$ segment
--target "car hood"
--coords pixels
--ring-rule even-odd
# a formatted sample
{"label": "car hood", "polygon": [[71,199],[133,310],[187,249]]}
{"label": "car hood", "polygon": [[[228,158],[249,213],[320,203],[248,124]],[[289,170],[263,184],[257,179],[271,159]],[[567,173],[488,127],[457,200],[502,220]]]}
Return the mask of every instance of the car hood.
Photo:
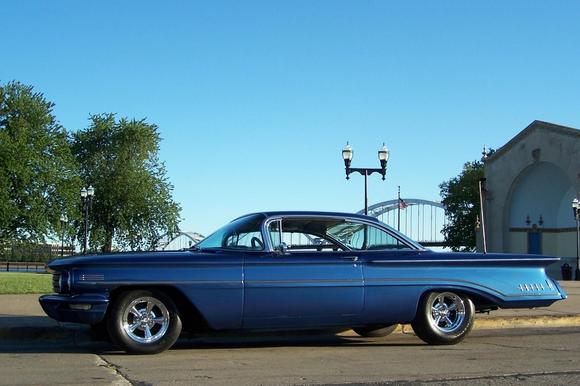
{"label": "car hood", "polygon": [[116,253],[92,255],[86,255],[67,258],[62,258],[51,261],[47,265],[49,269],[54,270],[64,269],[70,267],[74,267],[92,265],[127,264],[144,263],[144,264],[159,263],[175,261],[179,261],[186,257],[190,258],[197,255],[202,258],[201,254],[193,254],[188,251],[159,251],[154,252],[138,252]]}

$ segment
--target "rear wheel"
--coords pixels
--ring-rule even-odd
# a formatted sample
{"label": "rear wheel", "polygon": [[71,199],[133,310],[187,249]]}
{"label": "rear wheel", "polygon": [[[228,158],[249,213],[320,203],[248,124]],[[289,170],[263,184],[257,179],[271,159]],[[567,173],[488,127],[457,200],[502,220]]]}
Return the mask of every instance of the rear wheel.
{"label": "rear wheel", "polygon": [[473,327],[474,311],[475,309],[473,303],[467,296],[453,293],[454,292],[431,292],[421,300],[416,317],[412,324],[413,329],[419,338],[430,344],[447,345],[455,344],[463,340]]}
{"label": "rear wheel", "polygon": [[353,329],[354,332],[363,337],[384,337],[390,335],[397,327],[397,323],[392,325],[374,326],[370,326],[354,328]]}
{"label": "rear wheel", "polygon": [[181,333],[182,325],[176,306],[170,298],[162,292],[154,290],[138,290],[123,293],[113,302],[107,322],[109,334],[114,343],[129,353],[136,354],[155,354],[168,349],[175,343]]}

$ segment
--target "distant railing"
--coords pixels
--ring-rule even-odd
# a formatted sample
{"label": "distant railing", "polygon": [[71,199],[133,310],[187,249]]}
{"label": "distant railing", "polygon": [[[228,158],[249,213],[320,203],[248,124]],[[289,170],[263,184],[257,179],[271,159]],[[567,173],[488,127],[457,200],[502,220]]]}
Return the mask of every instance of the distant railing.
{"label": "distant railing", "polygon": [[0,271],[9,272],[46,272],[46,264],[43,262],[18,262],[4,261],[0,263]]}
{"label": "distant railing", "polygon": [[[19,242],[15,242],[10,244],[6,243],[0,245],[0,262],[21,263],[30,263],[34,262],[39,263],[44,263],[62,256],[65,257],[72,256],[75,252],[73,247],[68,245],[63,246],[52,244],[39,244]],[[2,267],[0,264],[0,271]]]}

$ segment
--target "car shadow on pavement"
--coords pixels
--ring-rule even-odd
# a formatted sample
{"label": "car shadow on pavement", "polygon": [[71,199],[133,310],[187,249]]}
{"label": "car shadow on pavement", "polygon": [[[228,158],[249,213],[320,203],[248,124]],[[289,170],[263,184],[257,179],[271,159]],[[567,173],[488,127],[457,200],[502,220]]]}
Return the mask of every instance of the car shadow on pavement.
{"label": "car shadow on pavement", "polygon": [[425,346],[425,343],[419,341],[407,342],[402,342],[399,340],[391,340],[388,338],[363,338],[341,337],[337,336],[331,337],[305,337],[301,336],[293,337],[288,336],[283,338],[260,338],[240,337],[236,339],[230,338],[227,339],[213,338],[184,339],[179,341],[173,346],[172,350],[228,350],[237,349],[260,348],[297,347],[341,347],[345,348],[352,347],[404,347]]}
{"label": "car shadow on pavement", "polygon": [[357,335],[343,334],[338,331],[326,331],[315,330],[311,331],[291,331],[269,332],[247,332],[213,333],[205,335],[192,335],[185,332],[178,342],[173,346],[173,350],[193,350],[198,349],[209,350],[286,347],[359,347],[372,346],[376,347],[385,346],[419,346],[426,345],[411,333],[396,333],[385,337],[375,338],[364,338]]}
{"label": "car shadow on pavement", "polygon": [[[286,332],[274,333],[226,333],[202,335],[190,335],[185,332],[180,339],[169,351],[183,352],[189,350],[232,350],[253,348],[310,347],[316,348],[333,347],[349,348],[372,347],[423,347],[432,350],[459,350],[462,345],[471,343],[476,344],[482,339],[489,339],[490,330],[486,331],[476,331],[463,343],[456,346],[430,346],[422,342],[410,332],[395,333],[383,338],[365,338],[354,335],[336,334],[321,332],[291,333]],[[5,333],[0,338],[0,354],[37,353],[76,353],[106,355],[128,355],[108,342],[96,340],[87,326],[67,324],[56,326],[49,326],[44,328],[23,326],[12,328],[9,335]],[[576,326],[567,328],[547,329],[540,328],[492,330],[495,337],[537,334],[547,335],[578,332]]]}
{"label": "car shadow on pavement", "polygon": [[[201,336],[196,336],[184,334],[170,350],[231,350],[253,348],[300,347],[363,347],[368,346],[379,347],[383,346],[402,347],[425,346],[418,340],[401,339],[405,334],[394,334],[388,337],[380,338],[363,338],[355,336],[344,336],[327,333],[299,333],[295,334],[283,333],[256,333],[248,334],[224,334]],[[127,355],[122,351],[118,350],[110,342],[95,340],[89,329],[80,327],[76,328],[57,326],[27,331],[27,326],[11,330],[15,334],[0,341],[0,353],[88,353],[112,355]]]}

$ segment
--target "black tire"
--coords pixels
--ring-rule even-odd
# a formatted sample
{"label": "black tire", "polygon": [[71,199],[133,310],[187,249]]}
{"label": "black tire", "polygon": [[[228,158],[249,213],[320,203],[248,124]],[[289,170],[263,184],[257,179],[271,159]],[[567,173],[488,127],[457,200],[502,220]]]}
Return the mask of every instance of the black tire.
{"label": "black tire", "polygon": [[427,343],[435,345],[449,345],[456,344],[463,340],[471,330],[473,326],[475,308],[473,303],[467,296],[446,291],[447,292],[432,292],[423,297],[419,304],[418,312],[415,319],[412,323],[412,327],[417,336]]}
{"label": "black tire", "polygon": [[398,325],[394,324],[392,325],[374,326],[370,326],[353,328],[354,332],[363,337],[384,337],[389,335],[394,332]]}
{"label": "black tire", "polygon": [[155,290],[136,290],[122,293],[112,302],[107,322],[107,326],[112,342],[130,354],[155,354],[169,349],[178,339],[182,329],[182,323],[177,308],[172,300],[163,292]]}

